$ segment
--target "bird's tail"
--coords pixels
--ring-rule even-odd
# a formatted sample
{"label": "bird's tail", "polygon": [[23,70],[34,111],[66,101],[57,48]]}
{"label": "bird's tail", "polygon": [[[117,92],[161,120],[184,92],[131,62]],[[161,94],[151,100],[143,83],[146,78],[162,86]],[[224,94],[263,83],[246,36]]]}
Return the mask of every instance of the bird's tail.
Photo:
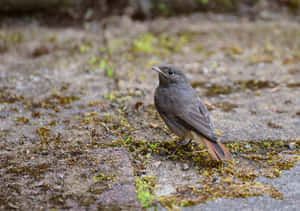
{"label": "bird's tail", "polygon": [[210,141],[204,137],[202,137],[202,139],[203,143],[207,146],[208,150],[213,158],[216,160],[232,160],[232,156],[228,149],[218,140],[219,141],[215,142]]}

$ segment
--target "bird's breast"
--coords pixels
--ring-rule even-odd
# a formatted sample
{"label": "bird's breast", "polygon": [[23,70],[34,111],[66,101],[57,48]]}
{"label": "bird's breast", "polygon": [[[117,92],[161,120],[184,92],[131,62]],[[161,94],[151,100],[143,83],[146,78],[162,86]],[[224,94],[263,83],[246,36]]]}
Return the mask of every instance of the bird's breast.
{"label": "bird's breast", "polygon": [[174,111],[178,110],[176,109],[181,109],[189,105],[189,104],[193,104],[195,100],[193,99],[197,99],[197,97],[193,91],[193,90],[183,87],[170,86],[168,87],[159,87],[156,89],[155,96],[155,102],[156,106],[167,109],[171,109]]}

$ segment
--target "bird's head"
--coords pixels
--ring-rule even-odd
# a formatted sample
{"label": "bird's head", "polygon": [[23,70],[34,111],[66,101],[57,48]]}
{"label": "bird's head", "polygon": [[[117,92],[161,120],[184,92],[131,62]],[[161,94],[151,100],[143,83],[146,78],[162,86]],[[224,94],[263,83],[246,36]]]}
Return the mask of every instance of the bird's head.
{"label": "bird's head", "polygon": [[152,66],[152,70],[153,70],[159,73],[159,81],[160,85],[165,86],[167,86],[173,84],[182,84],[189,83],[187,78],[184,74],[179,68],[173,66],[168,65],[164,66],[156,67],[158,66]]}

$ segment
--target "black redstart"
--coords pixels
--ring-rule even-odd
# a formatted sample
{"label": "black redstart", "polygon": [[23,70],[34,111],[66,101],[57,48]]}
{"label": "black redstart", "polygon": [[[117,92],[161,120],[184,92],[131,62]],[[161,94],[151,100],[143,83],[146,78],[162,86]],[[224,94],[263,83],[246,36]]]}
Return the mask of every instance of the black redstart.
{"label": "black redstart", "polygon": [[180,69],[172,66],[164,66],[158,67],[154,66],[151,68],[159,73],[159,85],[156,89],[154,99],[156,108],[169,129],[184,140],[189,140],[194,139],[201,140],[207,147],[212,157],[217,160],[232,160],[232,155],[219,140],[217,136],[213,125],[210,119],[209,113],[205,105],[200,100],[184,74]]}

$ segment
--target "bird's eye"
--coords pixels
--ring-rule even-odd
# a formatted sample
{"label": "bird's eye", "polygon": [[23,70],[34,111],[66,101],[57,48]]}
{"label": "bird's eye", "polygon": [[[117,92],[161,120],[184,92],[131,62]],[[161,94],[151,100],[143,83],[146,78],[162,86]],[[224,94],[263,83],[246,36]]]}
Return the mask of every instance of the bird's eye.
{"label": "bird's eye", "polygon": [[173,75],[175,73],[170,69],[168,72],[169,75]]}

